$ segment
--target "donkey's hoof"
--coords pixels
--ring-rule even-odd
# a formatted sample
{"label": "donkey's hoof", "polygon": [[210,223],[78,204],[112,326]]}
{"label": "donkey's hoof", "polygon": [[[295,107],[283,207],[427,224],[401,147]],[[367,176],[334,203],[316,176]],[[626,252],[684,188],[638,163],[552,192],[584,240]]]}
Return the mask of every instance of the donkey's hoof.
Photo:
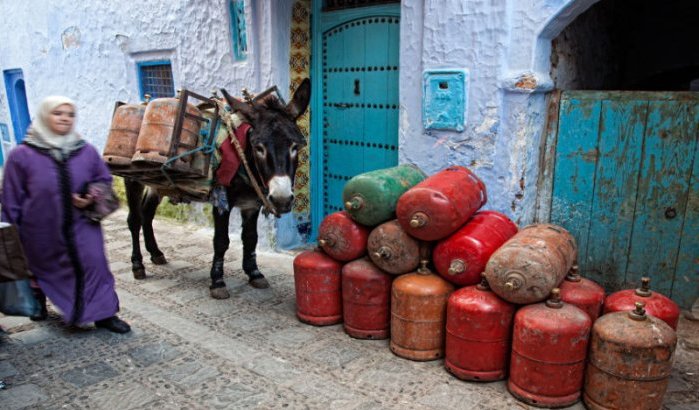
{"label": "donkey's hoof", "polygon": [[167,260],[163,254],[155,256],[151,256],[151,258],[150,258],[153,264],[154,263],[156,265],[162,265],[167,264]]}
{"label": "donkey's hoof", "polygon": [[271,286],[262,273],[255,269],[249,276],[249,283],[252,287],[260,289],[265,289]]}
{"label": "donkey's hoof", "polygon": [[142,269],[136,269],[132,270],[134,279],[138,280],[142,280],[146,278],[146,275],[145,268],[140,268]]}
{"label": "donkey's hoof", "polygon": [[217,299],[225,299],[230,298],[230,294],[227,289],[226,287],[220,287],[216,288],[210,289],[210,294],[212,298]]}

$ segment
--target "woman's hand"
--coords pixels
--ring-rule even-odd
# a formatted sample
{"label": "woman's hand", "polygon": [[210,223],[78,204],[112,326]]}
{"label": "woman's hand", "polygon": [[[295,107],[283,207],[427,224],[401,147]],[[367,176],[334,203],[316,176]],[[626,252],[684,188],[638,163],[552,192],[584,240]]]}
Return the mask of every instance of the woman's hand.
{"label": "woman's hand", "polygon": [[72,202],[74,206],[80,209],[83,209],[93,204],[94,203],[94,199],[92,195],[87,194],[83,195],[77,194],[73,194],[72,197]]}

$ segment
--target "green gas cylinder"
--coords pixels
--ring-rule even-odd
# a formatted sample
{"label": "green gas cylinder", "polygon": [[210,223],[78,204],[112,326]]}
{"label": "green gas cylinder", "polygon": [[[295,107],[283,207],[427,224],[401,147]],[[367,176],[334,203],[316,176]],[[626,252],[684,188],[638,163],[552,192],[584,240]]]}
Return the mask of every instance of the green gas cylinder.
{"label": "green gas cylinder", "polygon": [[343,192],[343,200],[345,208],[353,220],[363,225],[374,226],[391,219],[395,218],[395,210],[398,199],[403,193],[426,178],[426,174],[421,171],[417,166],[410,164],[405,164],[394,167],[372,171],[355,176],[346,183]]}

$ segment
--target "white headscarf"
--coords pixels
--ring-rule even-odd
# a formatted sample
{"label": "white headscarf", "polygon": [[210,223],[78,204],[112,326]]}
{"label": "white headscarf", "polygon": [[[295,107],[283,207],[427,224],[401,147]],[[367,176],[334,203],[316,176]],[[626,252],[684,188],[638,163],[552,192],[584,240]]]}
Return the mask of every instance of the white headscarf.
{"label": "white headscarf", "polygon": [[74,130],[74,127],[65,135],[54,134],[49,125],[49,117],[52,111],[58,107],[66,104],[72,106],[76,111],[76,104],[69,98],[61,96],[50,96],[43,99],[38,108],[37,113],[27,133],[25,143],[49,150],[55,159],[62,160],[73,151],[83,145],[81,138]]}

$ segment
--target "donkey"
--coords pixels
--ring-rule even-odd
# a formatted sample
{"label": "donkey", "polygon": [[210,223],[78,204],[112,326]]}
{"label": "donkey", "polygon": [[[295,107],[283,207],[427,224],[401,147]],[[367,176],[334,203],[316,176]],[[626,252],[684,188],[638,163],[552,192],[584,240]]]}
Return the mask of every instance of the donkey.
{"label": "donkey", "polygon": [[[255,178],[277,215],[290,212],[292,206],[294,178],[298,163],[298,151],[307,144],[295,121],[306,111],[310,98],[310,81],[305,78],[285,107],[279,99],[272,96],[253,102],[243,102],[233,98],[223,89],[222,92],[232,110],[243,116],[252,127],[248,133],[248,141],[245,151],[245,157],[251,169],[253,176],[239,171],[225,192],[230,209],[224,210],[213,207],[214,230],[214,255],[210,273],[211,282],[210,293],[213,298],[222,299],[230,297],[223,279],[224,267],[224,256],[230,244],[228,232],[231,207],[238,207],[241,213],[243,253],[242,266],[250,285],[256,288],[266,288],[270,285],[258,268],[255,252],[258,238],[257,221],[263,203],[256,194],[249,178]],[[142,279],[146,276],[139,241],[139,234],[142,226],[145,245],[153,264],[164,264],[168,262],[158,247],[153,230],[152,222],[161,198],[156,188],[148,187],[133,179],[125,179],[126,196],[129,209],[127,220],[132,239],[132,271],[135,279]]]}

